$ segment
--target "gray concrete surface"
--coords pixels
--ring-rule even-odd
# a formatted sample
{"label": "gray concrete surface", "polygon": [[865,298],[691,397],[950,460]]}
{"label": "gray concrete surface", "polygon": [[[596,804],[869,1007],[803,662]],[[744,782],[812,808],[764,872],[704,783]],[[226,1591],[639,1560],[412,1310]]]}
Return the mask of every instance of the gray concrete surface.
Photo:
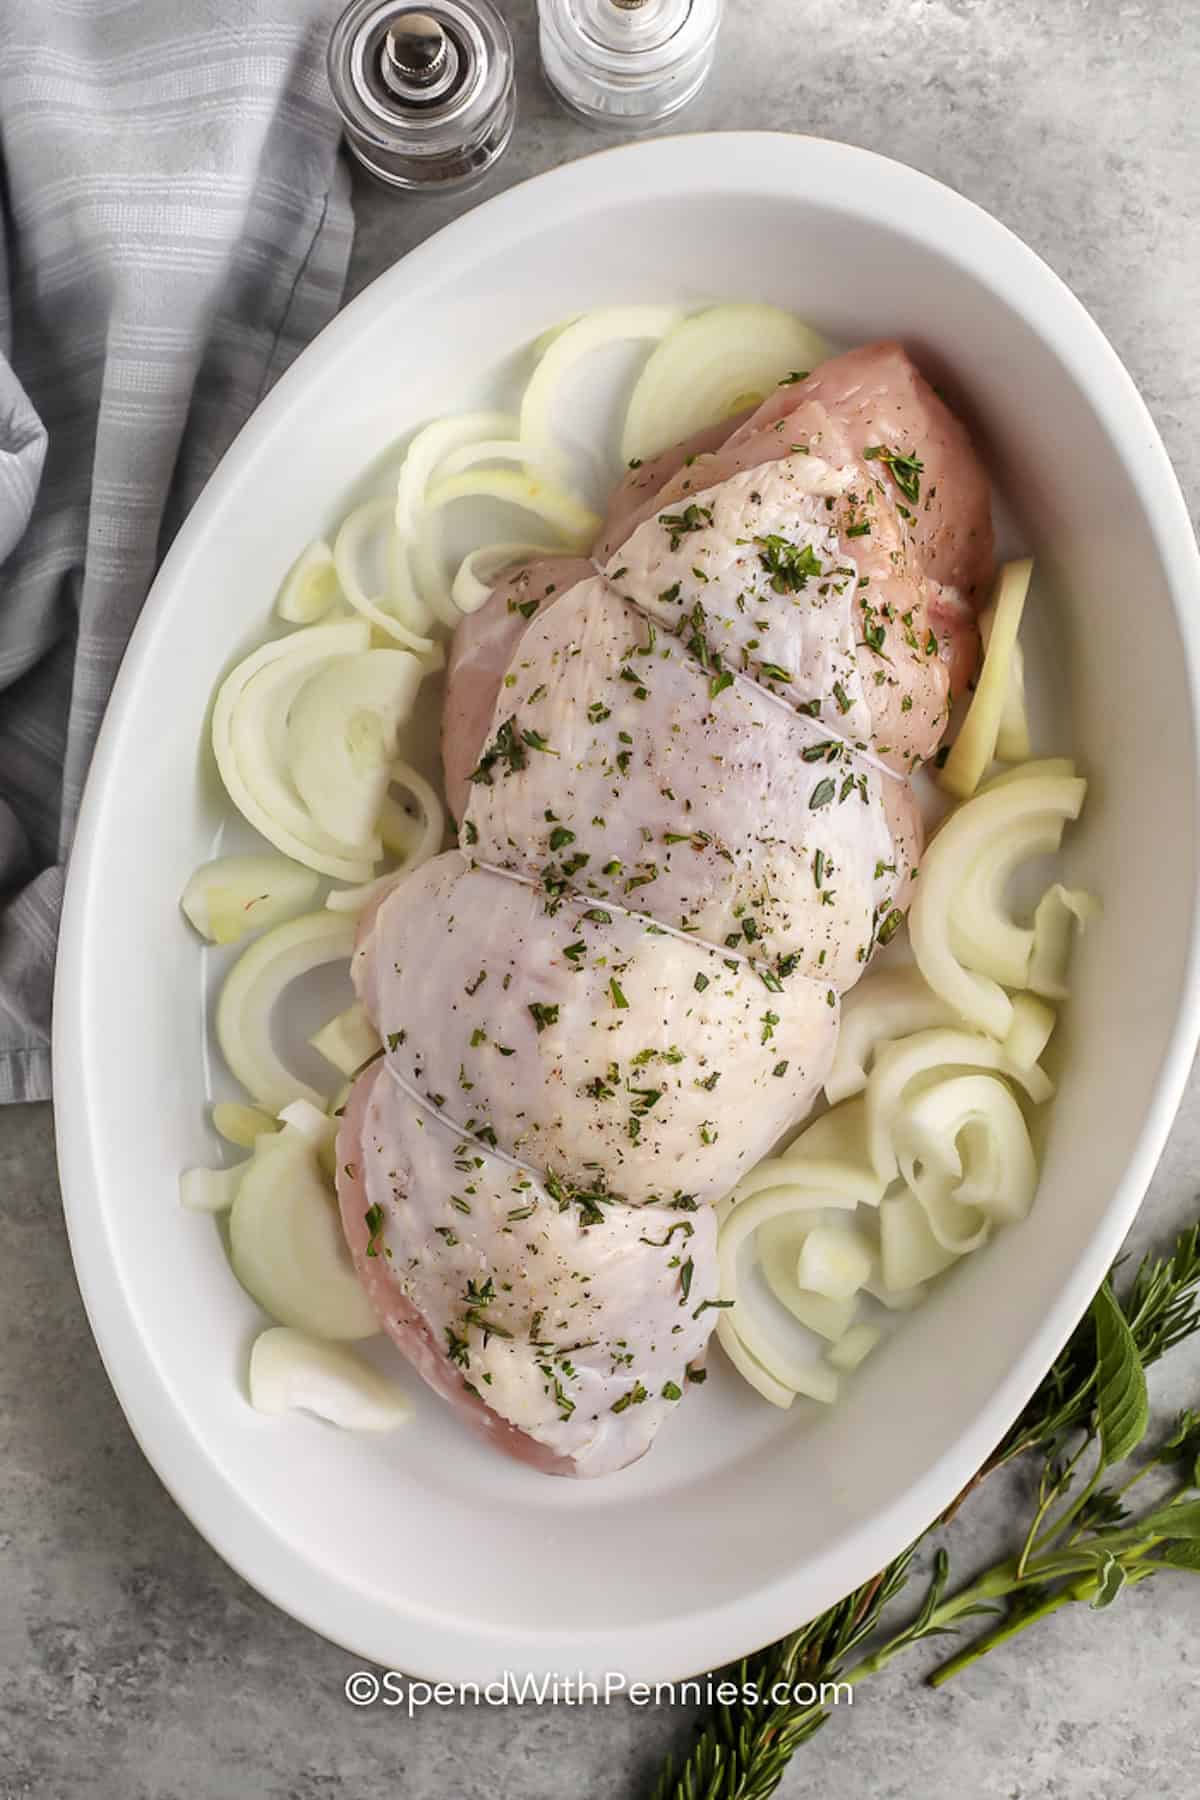
{"label": "gray concrete surface", "polygon": [[[349,1708],[340,1691],[352,1660],[278,1613],[221,1564],[176,1510],[134,1445],[106,1381],[79,1306],[61,1220],[48,1107],[0,1112],[0,1724],[0,1800],[324,1800],[343,1793],[357,1800],[550,1800],[567,1794],[621,1800],[646,1792],[659,1756],[689,1738],[685,1714],[631,1708],[429,1711],[412,1720]],[[1200,7],[1192,0],[728,0],[731,18],[715,82],[685,120],[689,128],[780,127],[851,140],[918,166],[966,193],[1015,229],[1074,287],[1114,342],[1153,408],[1194,509],[1200,500],[1200,454],[1191,429],[1200,393]],[[1174,1800],[1200,1792],[1200,1583],[1182,1576],[1138,1591],[1105,1615],[1068,1611],[938,1695],[917,1686],[918,1665],[897,1664],[799,1755],[780,1791],[854,1800]],[[505,185],[591,149],[597,140],[559,115],[538,80],[530,0],[508,0],[521,48],[521,120],[515,145],[489,186]],[[1165,1238],[1199,1211],[1200,1081],[1195,1079],[1135,1232],[1136,1245]],[[449,203],[402,201],[360,188],[353,286],[357,289],[460,209]],[[949,1545],[962,1572],[1005,1546],[1020,1479],[983,1491],[952,1530]],[[1182,1352],[1154,1386],[1161,1406],[1200,1400],[1200,1345]]]}

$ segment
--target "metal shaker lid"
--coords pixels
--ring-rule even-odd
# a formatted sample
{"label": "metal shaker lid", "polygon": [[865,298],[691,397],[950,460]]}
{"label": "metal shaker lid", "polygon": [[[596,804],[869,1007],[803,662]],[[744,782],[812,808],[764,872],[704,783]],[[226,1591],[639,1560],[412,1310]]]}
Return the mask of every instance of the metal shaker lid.
{"label": "metal shaker lid", "polygon": [[405,189],[433,190],[460,186],[483,175],[509,143],[515,118],[514,56],[510,33],[491,0],[353,0],[332,29],[328,55],[329,81],[352,152],[382,182]]}

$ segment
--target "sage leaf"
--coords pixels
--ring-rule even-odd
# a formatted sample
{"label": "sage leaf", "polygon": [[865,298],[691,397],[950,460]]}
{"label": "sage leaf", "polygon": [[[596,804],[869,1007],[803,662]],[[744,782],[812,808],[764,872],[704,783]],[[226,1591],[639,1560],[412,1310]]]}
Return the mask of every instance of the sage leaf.
{"label": "sage leaf", "polygon": [[1112,1604],[1118,1596],[1126,1581],[1126,1573],[1122,1565],[1113,1555],[1109,1554],[1105,1559],[1099,1574],[1096,1592],[1090,1604],[1092,1610],[1103,1610]]}
{"label": "sage leaf", "polygon": [[1095,1324],[1097,1365],[1096,1409],[1100,1436],[1102,1467],[1122,1463],[1140,1443],[1148,1427],[1149,1415],[1145,1374],[1138,1348],[1127,1320],[1106,1280],[1092,1302],[1091,1310]]}
{"label": "sage leaf", "polygon": [[1156,1509],[1139,1522],[1139,1530],[1147,1534],[1185,1540],[1200,1540],[1200,1499],[1165,1505]]}
{"label": "sage leaf", "polygon": [[1183,1541],[1162,1546],[1156,1553],[1156,1560],[1173,1568],[1200,1572],[1200,1543],[1193,1541]]}

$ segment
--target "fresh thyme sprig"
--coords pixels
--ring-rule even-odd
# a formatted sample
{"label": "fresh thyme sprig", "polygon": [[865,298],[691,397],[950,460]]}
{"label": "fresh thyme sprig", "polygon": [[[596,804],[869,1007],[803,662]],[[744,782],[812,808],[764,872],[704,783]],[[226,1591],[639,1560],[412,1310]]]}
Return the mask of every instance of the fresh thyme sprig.
{"label": "fresh thyme sprig", "polygon": [[[1061,1607],[1086,1601],[1094,1611],[1111,1606],[1123,1589],[1165,1570],[1200,1570],[1200,1411],[1185,1411],[1154,1452],[1113,1486],[1104,1485],[1105,1474],[1125,1465],[1145,1437],[1149,1418],[1145,1369],[1200,1329],[1200,1223],[1180,1235],[1169,1257],[1146,1256],[1119,1298],[1113,1286],[1122,1264],[1116,1264],[1078,1327],[1003,1441],[937,1525],[945,1525],[985,1476],[1026,1454],[1041,1456],[1037,1504],[1020,1549],[950,1596],[947,1551],[938,1549],[924,1602],[910,1623],[884,1636],[884,1614],[907,1588],[919,1541],[870,1581],[797,1632],[724,1672],[740,1693],[760,1696],[713,1709],[678,1773],[668,1761],[653,1791],[653,1800],[764,1800],[776,1790],[795,1751],[829,1719],[828,1705],[762,1698],[802,1684],[859,1683],[914,1645],[988,1615],[990,1628],[935,1669],[928,1680],[938,1686]],[[1125,1502],[1132,1489],[1154,1471],[1174,1473],[1174,1488],[1134,1519]]]}

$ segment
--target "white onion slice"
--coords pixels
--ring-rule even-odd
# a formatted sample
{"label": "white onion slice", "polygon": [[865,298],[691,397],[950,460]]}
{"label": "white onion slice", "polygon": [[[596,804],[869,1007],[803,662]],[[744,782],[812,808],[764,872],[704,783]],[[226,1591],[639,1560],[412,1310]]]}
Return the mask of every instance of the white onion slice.
{"label": "white onion slice", "polygon": [[315,1150],[320,1150],[336,1133],[336,1125],[325,1110],[312,1104],[309,1100],[301,1098],[290,1102],[279,1111],[278,1118],[282,1126],[298,1133]]}
{"label": "white onion slice", "polygon": [[402,865],[405,872],[411,872],[439,854],[445,837],[445,812],[441,799],[429,781],[410,764],[399,760],[392,767],[389,785],[409,794],[416,801],[419,817],[415,818],[409,810],[389,794],[385,799],[379,816],[379,833],[384,846]]}
{"label": "white onion slice", "polygon": [[1033,928],[1018,925],[1006,911],[1006,894],[1018,865],[1034,857],[1053,854],[1060,849],[1065,822],[1061,814],[1035,814],[1018,821],[984,848],[967,872],[953,898],[949,919],[952,952],[964,966],[1006,987],[1021,989],[1027,984],[1033,944]]}
{"label": "white onion slice", "polygon": [[782,1187],[798,1189],[812,1196],[809,1204],[851,1209],[860,1204],[876,1206],[885,1188],[865,1154],[866,1128],[863,1101],[857,1100],[830,1110],[796,1137],[780,1156],[764,1159],[742,1178],[732,1195],[735,1204],[760,1193]]}
{"label": "white onion slice", "polygon": [[573,367],[592,352],[614,342],[661,339],[685,318],[683,309],[670,306],[638,305],[600,309],[586,314],[571,325],[557,332],[546,346],[526,387],[521,405],[519,437],[530,444],[554,443],[553,411],[559,389]]}
{"label": "white onion slice", "polygon": [[952,945],[951,920],[955,898],[977,858],[990,853],[997,840],[1025,830],[1030,816],[1053,815],[1072,820],[1079,817],[1087,787],[1084,780],[1036,774],[1037,763],[1018,779],[1002,781],[963,805],[950,815],[926,849],[909,917],[909,936],[916,961],[929,986],[969,1023],[1002,1040],[1012,1025],[1012,1004],[996,981],[971,969],[958,959]]}
{"label": "white onion slice", "polygon": [[445,458],[465,446],[495,439],[511,440],[520,436],[520,422],[512,415],[494,411],[480,411],[441,418],[432,422],[415,435],[407,450],[398,478],[394,517],[399,535],[405,540],[413,534],[425,505],[426,493],[435,472]]}
{"label": "white onion slice", "polygon": [[195,1168],[185,1171],[180,1178],[180,1202],[188,1210],[216,1214],[228,1211],[234,1204],[247,1163],[221,1169]]}
{"label": "white onion slice", "polygon": [[743,409],[760,403],[792,374],[810,371],[829,356],[829,345],[791,313],[766,304],[732,304],[712,308],[683,321],[673,328],[651,355],[632,393],[625,423],[620,455],[624,463],[649,459]]}
{"label": "white onion slice", "polygon": [[300,1131],[288,1127],[277,1138],[264,1140],[246,1169],[230,1216],[230,1255],[235,1274],[254,1299],[275,1320],[332,1341],[373,1337],[380,1328],[353,1268],[334,1203],[311,1144]]}
{"label": "white onion slice", "polygon": [[1011,684],[1013,654],[1033,571],[1032,560],[1024,559],[1006,564],[999,571],[995,595],[990,608],[992,617],[987,649],[972,701],[939,778],[941,787],[961,800],[973,795],[996,752],[998,735]]}
{"label": "white onion slice", "polygon": [[1013,646],[1008,683],[1001,712],[996,742],[996,756],[999,761],[1010,764],[1024,762],[1032,757],[1031,735],[1026,700],[1025,661],[1023,648],[1019,641]]}
{"label": "white onion slice", "polygon": [[426,494],[440,464],[462,447],[496,439],[511,440],[519,435],[519,421],[511,415],[495,412],[478,412],[437,419],[417,434],[410,444],[398,477],[394,516],[398,538],[404,546],[404,570],[420,591],[423,605],[448,628],[454,629],[458,617],[444,570],[440,519],[426,510]]}
{"label": "white onion slice", "polygon": [[877,1258],[870,1277],[863,1285],[863,1291],[890,1311],[902,1312],[913,1310],[925,1302],[928,1296],[927,1284],[920,1283],[905,1289],[890,1290],[883,1281],[881,1261]]}
{"label": "white onion slice", "polygon": [[813,1398],[830,1403],[836,1396],[836,1383],[822,1365],[801,1360],[772,1337],[755,1314],[752,1293],[738,1281],[738,1259],[743,1244],[766,1222],[798,1209],[807,1210],[810,1196],[802,1190],[776,1190],[761,1193],[735,1206],[723,1222],[718,1239],[718,1257],[721,1297],[735,1301],[729,1321],[740,1342],[776,1382]]}
{"label": "white onion slice", "polygon": [[531,361],[535,364],[539,362],[556,340],[577,323],[583,315],[575,314],[547,328],[532,344],[530,352]]}
{"label": "white onion slice", "polygon": [[858,1293],[871,1271],[871,1255],[860,1234],[837,1230],[827,1225],[816,1225],[806,1234],[800,1247],[796,1268],[796,1281],[801,1289],[835,1301],[847,1301]]}
{"label": "white onion slice", "polygon": [[330,657],[365,651],[369,646],[369,627],[361,620],[312,627],[265,645],[241,662],[222,683],[214,704],[211,739],[218,768],[231,799],[249,823],[280,851],[305,866],[355,883],[373,875],[373,861],[362,848],[337,843],[313,823],[282,771],[281,748],[289,706],[306,679]]}
{"label": "white onion slice", "polygon": [[309,1412],[344,1429],[376,1432],[392,1430],[412,1416],[412,1406],[404,1392],[343,1346],[319,1341],[293,1328],[277,1326],[259,1335],[252,1348],[248,1374],[249,1397],[253,1407],[264,1414],[279,1415],[296,1410]]}
{"label": "white onion slice", "polygon": [[451,595],[456,608],[461,614],[469,614],[479,610],[489,598],[501,573],[525,561],[555,555],[555,550],[549,546],[525,542],[508,542],[483,546],[469,553],[460,564],[451,586]]}
{"label": "white onion slice", "polygon": [[538,471],[553,479],[561,480],[568,468],[562,452],[550,444],[527,443],[517,438],[499,438],[463,445],[445,457],[436,470],[435,481],[458,474],[485,464],[509,462]]}
{"label": "white onion slice", "polygon": [[730,1362],[740,1375],[769,1403],[783,1410],[790,1408],[797,1392],[778,1380],[747,1350],[729,1321],[728,1313],[722,1312],[717,1324],[716,1336]]}
{"label": "white onion slice", "polygon": [[[384,531],[390,535],[395,529],[393,503],[386,498],[367,502],[350,513],[341,526],[334,541],[333,556],[344,596],[354,610],[403,648],[424,656],[434,649],[433,639],[427,635],[414,631],[395,613],[386,609],[370,597],[360,577],[358,565],[365,540],[372,534]],[[399,565],[392,561],[388,571],[389,584],[397,580]]]}
{"label": "white onion slice", "polygon": [[382,1043],[362,1003],[358,1001],[333,1018],[309,1040],[310,1044],[345,1077],[351,1077],[382,1050]]}
{"label": "white onion slice", "polygon": [[598,516],[565,488],[540,476],[519,471],[483,468],[438,480],[429,489],[426,500],[427,516],[463,499],[488,499],[511,505],[539,517],[557,531],[567,547],[583,552],[597,537],[602,522]]}
{"label": "white onion slice", "polygon": [[839,1339],[852,1322],[858,1303],[856,1297],[834,1300],[822,1294],[802,1290],[797,1280],[797,1268],[802,1247],[813,1220],[823,1217],[818,1213],[797,1212],[783,1215],[758,1228],[755,1249],[756,1260],[771,1292],[801,1325],[832,1342]]}
{"label": "white onion slice", "polygon": [[253,1150],[259,1136],[274,1134],[279,1128],[277,1119],[260,1109],[236,1102],[222,1102],[214,1105],[211,1114],[213,1126],[224,1140],[238,1147]]}
{"label": "white onion slice", "polygon": [[1032,1208],[1037,1186],[1037,1161],[1023,1113],[1007,1084],[993,1074],[959,1076],[935,1083],[910,1100],[905,1109],[903,1132],[906,1143],[933,1170],[951,1178],[950,1194],[959,1208],[974,1210],[990,1223],[1001,1224],[1022,1221]]}
{"label": "white onion slice", "polygon": [[229,855],[206,863],[193,873],[181,897],[180,906],[199,935],[216,944],[232,944],[250,931],[275,925],[303,911],[311,902],[319,884],[317,875],[289,858],[263,854]]}
{"label": "white onion slice", "polygon": [[879,1327],[863,1322],[851,1326],[827,1353],[827,1361],[840,1372],[850,1373],[857,1369],[881,1341],[883,1334]]}
{"label": "white onion slice", "polygon": [[272,1017],[275,1005],[291,982],[315,968],[351,957],[355,934],[354,921],[324,909],[275,928],[255,941],[232,968],[222,988],[216,1011],[216,1035],[231,1071],[257,1103],[276,1112],[297,1097],[324,1109],[324,1098],[288,1070],[275,1049],[272,1034]]}
{"label": "white onion slice", "polygon": [[285,577],[276,601],[276,612],[281,619],[297,625],[308,625],[322,618],[339,598],[341,591],[332,551],[326,541],[318,539],[306,546]]}
{"label": "white onion slice", "polygon": [[904,1291],[930,1280],[952,1265],[958,1258],[956,1253],[945,1249],[935,1238],[925,1211],[915,1194],[906,1191],[898,1195],[886,1197],[879,1208],[882,1281],[888,1289]]}
{"label": "white onion slice", "polygon": [[331,890],[326,899],[326,908],[336,913],[358,917],[368,906],[401,878],[402,871],[391,870],[371,881],[352,888],[337,889]]}
{"label": "white onion slice", "polygon": [[1011,1061],[996,1041],[957,1029],[932,1029],[880,1047],[866,1089],[866,1122],[868,1149],[873,1165],[881,1179],[890,1182],[900,1173],[896,1142],[904,1127],[909,1087],[923,1078],[970,1069],[992,1070],[1009,1076],[1024,1088],[1036,1105],[1051,1097],[1054,1085],[1039,1065],[1023,1068]]}
{"label": "white onion slice", "polygon": [[1053,884],[1042,897],[1035,912],[1028,985],[1038,994],[1052,998],[1065,999],[1068,995],[1066,980],[1074,937],[1077,929],[1081,931],[1100,913],[1100,901],[1084,890],[1069,889],[1060,884]]}
{"label": "white onion slice", "polygon": [[1012,995],[1013,1015],[1012,1024],[1003,1045],[1006,1054],[1017,1067],[1029,1068],[1040,1061],[1055,1027],[1057,1015],[1052,1007],[1028,992]]}
{"label": "white onion slice", "polygon": [[824,1090],[830,1103],[843,1102],[866,1088],[869,1069],[880,1043],[933,1027],[958,1025],[960,1016],[943,1000],[933,993],[916,967],[908,965],[871,972],[842,998],[841,1019],[834,1059]]}
{"label": "white onion slice", "polygon": [[980,1209],[958,1200],[955,1177],[936,1167],[913,1170],[903,1154],[901,1159],[908,1188],[920,1204],[936,1243],[956,1257],[960,1257],[980,1247],[990,1235],[990,1222]]}
{"label": "white onion slice", "polygon": [[287,722],[287,763],[293,782],[314,820],[323,829],[349,843],[372,841],[390,780],[390,766],[396,756],[399,731],[410,715],[423,670],[416,657],[400,649],[372,649],[361,654],[331,659],[303,686],[292,705]]}
{"label": "white onion slice", "polygon": [[1025,780],[1041,780],[1046,778],[1069,779],[1076,777],[1077,770],[1074,760],[1068,757],[1047,757],[1015,765],[991,775],[979,788],[978,794],[983,795]]}

